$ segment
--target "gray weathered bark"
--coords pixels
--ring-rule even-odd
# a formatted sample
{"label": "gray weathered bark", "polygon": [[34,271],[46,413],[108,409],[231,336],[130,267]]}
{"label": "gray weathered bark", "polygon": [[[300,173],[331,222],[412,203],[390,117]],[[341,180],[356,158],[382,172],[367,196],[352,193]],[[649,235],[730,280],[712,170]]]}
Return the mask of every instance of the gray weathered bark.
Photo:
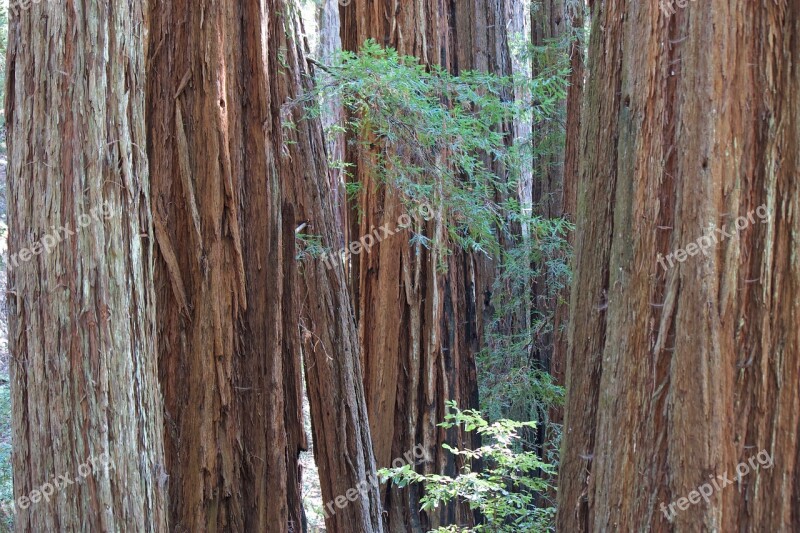
{"label": "gray weathered bark", "polygon": [[[36,3],[12,16],[9,27],[7,113],[9,158],[8,176],[10,269],[8,302],[13,414],[14,495],[32,499],[16,507],[16,531],[167,531],[166,478],[163,467],[162,404],[157,381],[151,216],[144,116],[144,31],[142,7],[138,1],[107,3],[76,0],[66,6],[56,2]],[[52,495],[42,500],[41,491]]]}

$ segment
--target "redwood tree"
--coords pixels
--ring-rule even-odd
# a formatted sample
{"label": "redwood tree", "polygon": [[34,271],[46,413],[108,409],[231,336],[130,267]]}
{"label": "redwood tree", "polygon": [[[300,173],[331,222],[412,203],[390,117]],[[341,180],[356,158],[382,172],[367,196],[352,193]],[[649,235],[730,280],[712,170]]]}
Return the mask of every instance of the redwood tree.
{"label": "redwood tree", "polygon": [[[478,407],[475,356],[483,339],[485,320],[489,317],[493,269],[490,261],[454,248],[448,253],[411,244],[399,236],[376,245],[370,253],[363,253],[349,265],[357,311],[367,404],[377,465],[384,468],[418,444],[424,447],[428,460],[420,471],[456,476],[460,465],[440,445],[445,442],[459,447],[475,443],[458,428],[446,430],[435,425],[444,419],[446,400],[454,400],[463,408]],[[505,24],[505,2],[482,1],[449,5],[438,2],[394,2],[371,0],[356,0],[341,9],[342,42],[344,49],[357,52],[368,38],[419,59],[425,64],[437,64],[456,74],[462,70],[478,70],[509,75],[511,67]],[[360,142],[348,145],[348,162],[354,165],[352,178],[362,190],[350,213],[349,231],[352,238],[370,233],[370,227],[393,226],[406,209],[397,191],[383,185],[374,172],[379,156],[394,150],[375,141],[373,150],[364,149]],[[454,523],[469,525],[473,518],[466,506],[449,506],[420,515],[418,486],[403,490],[392,487],[383,495],[389,531],[418,531]],[[438,215],[425,226],[425,235],[442,243],[448,242],[446,222]]]}
{"label": "redwood tree", "polygon": [[[584,78],[583,23],[584,7],[582,2],[565,2],[561,0],[537,0],[531,6],[531,42],[536,47],[548,47],[546,52],[535,53],[532,62],[533,75],[537,76],[560,65],[564,60],[563,54],[566,49],[569,70],[567,97],[561,108],[565,119],[563,127],[554,125],[554,121],[534,122],[534,152],[542,154],[534,158],[535,177],[530,188],[530,195],[537,214],[547,218],[563,217],[571,221],[575,220],[579,133]],[[533,285],[534,303],[538,309],[552,315],[552,333],[543,337],[537,357],[540,363],[553,377],[556,383],[563,386],[567,341],[569,286],[561,290],[554,301],[547,293],[546,279],[541,278]],[[551,422],[561,424],[563,416],[561,407],[552,406],[548,415]],[[550,442],[550,436],[542,436],[543,440]],[[538,431],[543,432],[545,428],[540,426]],[[557,148],[563,146],[563,151]]]}
{"label": "redwood tree", "polygon": [[[287,104],[301,93],[302,54],[289,7],[280,0],[261,2],[224,1],[198,4],[184,0],[151,1],[148,98],[152,192],[158,256],[156,282],[159,309],[160,377],[165,393],[167,464],[171,479],[171,514],[177,531],[298,531],[303,524],[297,456],[305,446],[301,409],[301,355],[304,351],[317,457],[326,503],[374,474],[359,366],[353,318],[341,271],[326,272],[320,263],[314,271],[299,273],[295,261],[295,231],[299,226],[322,228],[322,236],[332,245],[336,230],[327,190],[325,151],[319,123],[303,121]],[[377,491],[370,491],[330,518],[331,531],[380,531]]]}
{"label": "redwood tree", "polygon": [[153,244],[144,117],[144,17],[140,2],[100,2],[76,0],[67,3],[43,2],[12,11],[9,32],[7,88],[9,236],[10,261],[8,303],[13,419],[13,464],[17,531],[167,531],[166,480],[163,463],[162,404],[157,381],[154,296],[152,288]]}
{"label": "redwood tree", "polygon": [[[800,68],[800,4],[794,1],[756,2],[696,2],[670,10],[653,2],[594,1],[587,86],[581,137],[575,275],[570,314],[566,417],[557,528],[563,531],[794,531],[800,529],[799,441],[800,377],[800,263],[796,254],[800,241]],[[686,504],[692,492],[712,480],[718,483],[705,502]],[[762,451],[772,459],[774,467],[753,469],[746,462]],[[750,471],[729,485],[742,461]],[[754,211],[770,217],[766,224]]]}

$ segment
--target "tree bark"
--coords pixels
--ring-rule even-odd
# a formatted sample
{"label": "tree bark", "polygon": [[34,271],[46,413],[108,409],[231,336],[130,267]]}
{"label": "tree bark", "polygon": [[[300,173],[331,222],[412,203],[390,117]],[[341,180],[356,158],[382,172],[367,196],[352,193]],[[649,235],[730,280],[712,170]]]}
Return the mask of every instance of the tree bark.
{"label": "tree bark", "polygon": [[[570,71],[566,107],[565,147],[563,173],[564,174],[561,198],[561,213],[572,221],[576,220],[579,174],[581,117],[586,73],[584,44],[586,4],[585,0],[569,0],[564,4],[565,30],[570,32],[569,51]],[[561,333],[559,326],[554,350],[556,363],[560,370],[552,369],[556,376],[563,375],[564,362],[566,358],[568,342],[566,332]],[[561,320],[557,319],[557,326],[569,323],[565,315]],[[564,315],[569,309],[563,309]]]}
{"label": "tree bark", "polygon": [[[327,265],[317,259],[301,263],[293,272],[292,297],[299,314],[299,327],[311,413],[315,458],[319,472],[325,509],[327,530],[333,533],[357,531],[367,533],[383,532],[381,505],[377,484],[377,474],[367,413],[356,322],[343,265],[336,260]],[[308,231],[321,236],[324,248],[334,249],[343,238],[334,203],[336,196],[324,178],[329,172],[324,150],[325,140],[320,123],[303,119],[302,111],[293,105],[291,116],[285,120],[293,120],[298,127],[286,130],[287,153],[279,161],[285,202],[283,222],[293,229],[308,221]],[[283,42],[290,74],[283,88],[284,101],[301,99],[311,88],[312,78],[305,62],[304,51],[298,41]],[[286,244],[293,258],[295,254],[293,241]],[[339,500],[345,498],[350,502],[340,509]]]}
{"label": "tree bark", "polygon": [[109,3],[76,0],[67,6],[55,3],[37,3],[12,13],[9,30],[7,93],[9,233],[9,332],[13,410],[13,456],[15,493],[19,500],[15,513],[15,531],[167,531],[166,478],[163,467],[162,404],[157,378],[153,276],[153,241],[144,122],[144,30],[142,6],[137,1]]}
{"label": "tree bark", "polygon": [[286,530],[300,508],[288,483],[299,449],[290,447],[290,436],[298,429],[288,426],[283,410],[300,403],[296,393],[289,397],[294,362],[283,354],[282,306],[283,274],[280,187],[274,161],[280,152],[280,137],[271,131],[270,82],[275,78],[265,62],[262,26],[277,27],[271,11],[230,1],[199,7],[182,1],[151,2],[148,93],[149,146],[156,236],[159,250],[156,275],[159,319],[160,376],[165,395],[168,467],[171,478],[170,510],[175,531],[262,530],[269,525]]}
{"label": "tree bark", "polygon": [[[532,36],[531,41],[534,46],[543,46],[563,39],[569,55],[570,72],[566,100],[561,108],[566,125],[557,127],[553,122],[534,125],[534,150],[547,146],[561,146],[560,137],[564,136],[564,152],[556,151],[534,159],[534,167],[538,177],[533,181],[531,197],[537,214],[547,218],[565,218],[574,222],[575,215],[581,106],[585,71],[583,45],[579,35],[583,30],[583,3],[558,0],[541,0],[533,4],[531,15]],[[552,315],[552,333],[543,337],[536,357],[544,369],[552,375],[555,383],[563,386],[565,364],[568,342],[567,338],[569,287],[565,287],[554,299],[549,294],[543,278],[535,283],[533,289],[535,306]],[[554,48],[551,55],[535,58],[532,67],[534,77],[553,67],[561,60],[562,48]],[[561,424],[563,420],[563,409],[552,405],[547,416],[550,423]],[[543,425],[538,428],[543,443],[552,443],[553,433],[545,434],[547,428]],[[558,450],[548,450],[545,455],[557,454]]]}
{"label": "tree bark", "polygon": [[[736,0],[725,5],[697,2],[668,14],[650,2],[594,2],[585,108],[581,133],[580,175],[574,284],[571,301],[564,450],[560,477],[558,530],[569,531],[794,531],[800,529],[798,474],[800,386],[800,334],[797,296],[800,292],[800,264],[797,257],[800,231],[800,100],[796,89],[800,84],[800,3],[783,1],[762,3]],[[718,483],[706,501],[669,510],[669,505],[713,480]],[[773,468],[751,468],[729,487],[719,476],[735,479],[737,467],[762,452],[773,460]],[[763,206],[771,220],[767,224],[749,214]],[[699,254],[697,241],[707,245]]]}
{"label": "tree bark", "polygon": [[[435,425],[444,419],[446,400],[454,400],[463,408],[478,408],[475,356],[483,338],[484,323],[490,315],[492,268],[488,261],[456,249],[446,257],[437,251],[410,245],[405,234],[379,244],[353,261],[350,270],[355,290],[367,404],[377,466],[387,467],[415,446],[422,445],[428,459],[419,471],[457,476],[461,463],[440,446],[445,442],[460,448],[478,442],[457,428],[445,430]],[[342,43],[345,50],[357,51],[368,38],[428,64],[439,64],[454,73],[468,69],[509,75],[511,66],[505,27],[505,2],[444,3],[356,0],[342,9]],[[405,211],[397,192],[383,186],[369,169],[374,167],[375,152],[348,147],[348,162],[353,164],[353,179],[363,186],[357,207],[351,210],[350,231],[353,238],[370,233],[372,227],[393,226]],[[392,487],[383,494],[388,531],[425,531],[447,524],[472,525],[473,517],[467,506],[449,505],[429,513],[419,513],[420,487],[413,486],[402,490]],[[446,223],[438,214],[426,226],[425,235],[446,243]],[[446,264],[446,274],[437,268]]]}
{"label": "tree bark", "polygon": [[[341,130],[345,127],[346,116],[340,100],[336,96],[325,101],[321,118],[326,143],[328,158],[331,163],[329,170],[330,187],[333,194],[332,200],[337,218],[337,226],[344,229],[344,238],[335,249],[341,249],[349,239],[347,233],[348,226],[344,223],[347,219],[347,200],[345,192],[346,174],[340,164],[345,161],[346,139]],[[339,9],[340,0],[325,0],[317,7],[317,22],[319,38],[316,55],[320,62],[324,64],[330,64],[342,49],[341,38],[341,29]],[[318,83],[326,83],[330,77],[324,72],[317,72]]]}
{"label": "tree bark", "polygon": [[[151,2],[151,75],[148,91],[156,233],[160,253],[156,281],[160,318],[161,377],[166,398],[168,468],[172,477],[171,510],[176,531],[300,531],[303,521],[297,457],[306,447],[301,408],[301,355],[304,350],[316,446],[325,502],[337,497],[375,473],[369,442],[357,352],[346,343],[355,336],[337,314],[347,315],[350,304],[340,278],[301,276],[295,264],[295,229],[305,223],[325,228],[324,237],[332,240],[336,223],[326,197],[297,189],[328,190],[325,148],[319,125],[301,121],[283,106],[302,93],[299,34],[286,3],[271,0],[261,4],[227,0],[198,7],[182,0]],[[380,531],[377,491],[336,512],[331,531]],[[293,119],[299,125],[296,134],[285,129]]]}

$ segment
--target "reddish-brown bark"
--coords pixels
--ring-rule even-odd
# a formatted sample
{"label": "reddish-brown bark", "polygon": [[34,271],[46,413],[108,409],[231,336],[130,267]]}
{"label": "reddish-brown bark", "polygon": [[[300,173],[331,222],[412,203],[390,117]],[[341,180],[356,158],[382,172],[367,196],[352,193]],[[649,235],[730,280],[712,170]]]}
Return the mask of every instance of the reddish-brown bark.
{"label": "reddish-brown bark", "polygon": [[167,519],[161,398],[158,391],[153,288],[153,232],[148,196],[149,176],[145,145],[143,81],[145,48],[142,7],[139,2],[93,2],[74,0],[68,4],[47,2],[30,4],[12,14],[9,30],[6,118],[8,127],[9,337],[13,419],[13,468],[15,497],[19,498],[14,519],[16,531],[135,531],[167,532]]}
{"label": "reddish-brown bark", "polygon": [[[562,531],[792,531],[800,529],[798,474],[800,386],[800,317],[798,313],[800,222],[800,103],[796,89],[800,84],[800,5],[795,1],[694,3],[667,16],[656,3],[624,1],[594,2],[586,94],[581,135],[575,274],[570,313],[566,419],[560,480],[558,528]],[[763,450],[772,456],[774,468],[755,471],[668,518],[660,506],[685,497],[715,476],[734,476],[735,467]],[[662,269],[658,259],[708,234],[710,225],[729,231],[735,221],[764,205],[773,219],[768,225],[757,222],[685,260]]]}
{"label": "reddish-brown bark", "polygon": [[[168,470],[171,476],[171,512],[175,531],[300,531],[302,521],[297,454],[306,447],[302,428],[300,357],[304,351],[317,457],[325,502],[343,494],[374,472],[358,360],[354,322],[342,320],[350,308],[342,271],[328,273],[320,266],[297,273],[294,229],[306,222],[331,242],[337,230],[329,199],[324,144],[318,124],[294,118],[284,105],[302,94],[298,33],[286,4],[278,0],[259,4],[228,0],[198,5],[184,0],[158,0],[150,5],[149,148],[153,173],[152,194],[159,251],[156,280],[159,309],[160,369],[166,404]],[[333,517],[334,531],[380,531],[377,491],[350,504]],[[294,133],[287,130],[291,119],[299,123]]]}
{"label": "reddish-brown bark", "polygon": [[[483,337],[484,322],[490,311],[492,263],[456,249],[446,257],[439,251],[409,244],[407,236],[397,236],[374,247],[370,253],[361,253],[349,268],[356,298],[366,395],[377,466],[386,467],[416,445],[424,447],[429,460],[419,471],[457,476],[459,466],[440,445],[445,442],[458,446],[476,444],[458,429],[444,430],[435,425],[444,419],[446,400],[456,400],[461,408],[478,406],[475,356]],[[510,59],[505,31],[505,3],[403,2],[356,0],[342,10],[342,43],[346,50],[357,51],[368,38],[397,49],[401,54],[417,56],[424,64],[439,64],[454,73],[468,69],[510,74]],[[369,169],[374,168],[374,152],[350,147],[347,161],[354,164],[353,177],[363,190],[350,218],[350,235],[365,235],[373,226],[394,225],[405,210],[395,191],[383,187]],[[474,519],[466,507],[450,506],[428,513],[419,513],[419,486],[404,490],[391,489],[383,495],[389,531],[418,531],[453,523],[469,525]],[[447,243],[445,222],[438,215],[424,227],[427,236]]]}

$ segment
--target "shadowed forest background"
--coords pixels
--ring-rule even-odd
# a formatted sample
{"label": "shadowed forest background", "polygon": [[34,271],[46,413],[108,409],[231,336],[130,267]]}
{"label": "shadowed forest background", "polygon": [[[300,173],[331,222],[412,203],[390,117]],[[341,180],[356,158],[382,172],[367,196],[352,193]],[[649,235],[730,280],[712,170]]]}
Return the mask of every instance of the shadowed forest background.
{"label": "shadowed forest background", "polygon": [[800,520],[800,160],[800,2],[571,0],[28,0],[0,5],[0,45],[4,64],[0,214],[1,282],[6,301],[0,333],[0,531],[469,532],[799,531]]}

